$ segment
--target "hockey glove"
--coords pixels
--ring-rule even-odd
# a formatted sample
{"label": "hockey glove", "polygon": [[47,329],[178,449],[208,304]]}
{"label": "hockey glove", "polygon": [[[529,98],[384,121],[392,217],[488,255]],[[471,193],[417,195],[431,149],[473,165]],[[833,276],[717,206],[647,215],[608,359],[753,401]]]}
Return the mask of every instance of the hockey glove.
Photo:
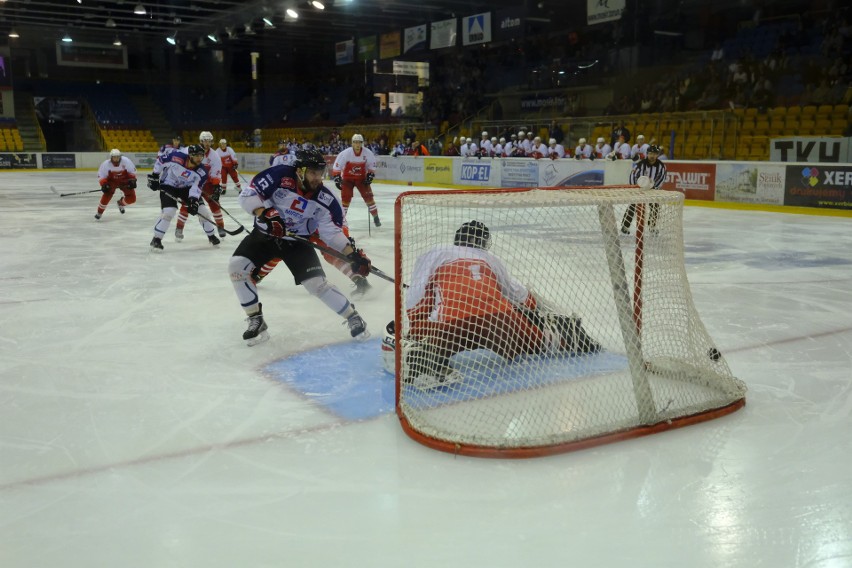
{"label": "hockey glove", "polygon": [[333,177],[333,179],[334,183],[337,188],[337,189],[341,189],[342,185],[342,178],[339,174]]}
{"label": "hockey glove", "polygon": [[211,197],[214,201],[218,202],[223,192],[222,191],[221,185],[217,185],[219,184],[213,186],[213,191]]}
{"label": "hockey glove", "polygon": [[187,201],[187,209],[189,214],[194,216],[198,214],[199,208],[199,199],[196,197],[189,197]]}
{"label": "hockey glove", "polygon": [[101,191],[105,194],[109,193],[111,189],[109,184],[107,183],[101,185]]}
{"label": "hockey glove", "polygon": [[129,189],[136,189],[137,187],[137,181],[134,177],[134,179],[129,179],[127,183],[128,190]]}
{"label": "hockey glove", "polygon": [[366,175],[366,176],[365,180],[367,184],[371,184],[374,179],[375,176],[373,172],[368,172]]}
{"label": "hockey glove", "polygon": [[159,175],[155,173],[150,173],[147,177],[147,184],[149,188],[153,191],[159,190],[160,186],[160,182]]}
{"label": "hockey glove", "polygon": [[355,250],[347,256],[351,264],[350,265],[353,272],[362,276],[365,276],[369,275],[371,266],[371,261],[362,250]]}
{"label": "hockey glove", "polygon": [[267,233],[271,236],[277,238],[283,238],[285,235],[285,223],[275,208],[268,208],[264,210],[258,218],[267,225]]}

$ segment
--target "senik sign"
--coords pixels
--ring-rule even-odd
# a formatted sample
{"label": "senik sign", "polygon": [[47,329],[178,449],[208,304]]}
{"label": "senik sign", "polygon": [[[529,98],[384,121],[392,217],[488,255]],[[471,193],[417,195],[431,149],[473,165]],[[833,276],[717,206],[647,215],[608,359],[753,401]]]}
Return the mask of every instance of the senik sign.
{"label": "senik sign", "polygon": [[491,179],[491,164],[461,164],[461,180],[464,181],[487,182]]}

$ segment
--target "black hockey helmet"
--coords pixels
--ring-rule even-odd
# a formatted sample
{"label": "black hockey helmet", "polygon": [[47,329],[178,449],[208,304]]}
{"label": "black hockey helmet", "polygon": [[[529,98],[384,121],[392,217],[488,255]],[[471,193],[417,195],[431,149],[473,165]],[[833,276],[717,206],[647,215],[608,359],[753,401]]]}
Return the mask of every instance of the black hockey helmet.
{"label": "black hockey helmet", "polygon": [[474,220],[462,224],[456,232],[453,243],[453,245],[471,247],[486,250],[490,247],[491,242],[489,229],[484,223]]}
{"label": "black hockey helmet", "polygon": [[201,145],[197,144],[191,144],[187,149],[187,154],[191,156],[196,155],[205,155],[205,150]]}
{"label": "black hockey helmet", "polygon": [[327,165],[324,157],[320,151],[315,149],[305,149],[299,150],[295,153],[296,158],[294,164],[295,168],[321,169],[325,169]]}
{"label": "black hockey helmet", "polygon": [[656,145],[650,145],[647,150],[647,153],[653,153],[658,154],[658,155],[662,153],[662,150],[660,146]]}
{"label": "black hockey helmet", "polygon": [[176,133],[172,137],[172,141],[177,140],[180,142],[182,139],[181,135]]}

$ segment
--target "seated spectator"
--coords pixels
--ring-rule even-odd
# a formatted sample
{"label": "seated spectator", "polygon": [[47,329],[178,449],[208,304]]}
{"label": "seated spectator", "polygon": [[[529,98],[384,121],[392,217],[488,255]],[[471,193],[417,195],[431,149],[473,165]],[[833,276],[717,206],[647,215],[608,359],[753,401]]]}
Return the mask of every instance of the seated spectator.
{"label": "seated spectator", "polygon": [[444,152],[444,156],[460,156],[459,151],[454,142],[455,141],[449,141],[446,146]]}
{"label": "seated spectator", "polygon": [[823,78],[811,94],[811,100],[807,102],[809,104],[818,106],[832,103],[832,95],[830,86],[828,84],[828,79]]}

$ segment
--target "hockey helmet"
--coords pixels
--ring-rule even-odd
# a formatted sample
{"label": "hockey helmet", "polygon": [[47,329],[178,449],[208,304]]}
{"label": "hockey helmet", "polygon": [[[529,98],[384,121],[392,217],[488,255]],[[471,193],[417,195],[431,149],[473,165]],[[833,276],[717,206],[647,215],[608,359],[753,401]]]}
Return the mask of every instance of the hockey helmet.
{"label": "hockey helmet", "polygon": [[640,134],[638,136],[637,134],[636,141],[638,142],[645,139],[644,135]]}
{"label": "hockey helmet", "polygon": [[506,143],[506,139],[503,137],[501,137],[499,141],[501,145]]}
{"label": "hockey helmet", "polygon": [[214,138],[211,132],[207,131],[202,131],[199,136],[199,141],[202,142],[207,142],[212,143],[214,139]]}
{"label": "hockey helmet", "polygon": [[471,138],[466,138],[466,142],[467,144],[471,144],[473,142]]}
{"label": "hockey helmet", "polygon": [[120,150],[118,149],[112,149],[110,152],[110,158],[121,157],[122,155]]}
{"label": "hockey helmet", "polygon": [[550,138],[549,141],[549,145],[555,145],[557,143],[555,138]]}
{"label": "hockey helmet", "polygon": [[597,144],[604,144],[605,142],[605,138],[601,137],[598,137],[597,140]]}
{"label": "hockey helmet", "polygon": [[585,145],[587,142],[586,138],[581,138],[578,140],[578,144],[581,146]]}
{"label": "hockey helmet", "polygon": [[182,142],[182,138],[180,134],[174,134],[172,137],[172,141],[178,141],[179,143]]}
{"label": "hockey helmet", "polygon": [[486,131],[482,131],[481,136],[484,139],[488,137],[488,132]]}
{"label": "hockey helmet", "polygon": [[360,134],[355,134],[352,136],[351,143],[353,143],[353,144],[357,142],[362,143],[364,142],[364,137]]}
{"label": "hockey helmet", "polygon": [[490,141],[491,141],[492,144],[496,144],[497,143],[497,139],[496,137],[492,137]]}
{"label": "hockey helmet", "polygon": [[294,164],[295,168],[321,169],[325,169],[327,164],[321,152],[315,149],[305,149],[296,151],[296,158]]}
{"label": "hockey helmet", "polygon": [[223,138],[224,139],[220,139],[219,142],[220,145],[227,145],[227,140]]}
{"label": "hockey helmet", "polygon": [[202,146],[197,144],[192,144],[187,149],[187,153],[189,156],[204,155],[205,151]]}
{"label": "hockey helmet", "polygon": [[457,246],[463,246],[487,250],[490,246],[491,242],[489,229],[484,223],[474,220],[461,224],[455,235],[453,244]]}

